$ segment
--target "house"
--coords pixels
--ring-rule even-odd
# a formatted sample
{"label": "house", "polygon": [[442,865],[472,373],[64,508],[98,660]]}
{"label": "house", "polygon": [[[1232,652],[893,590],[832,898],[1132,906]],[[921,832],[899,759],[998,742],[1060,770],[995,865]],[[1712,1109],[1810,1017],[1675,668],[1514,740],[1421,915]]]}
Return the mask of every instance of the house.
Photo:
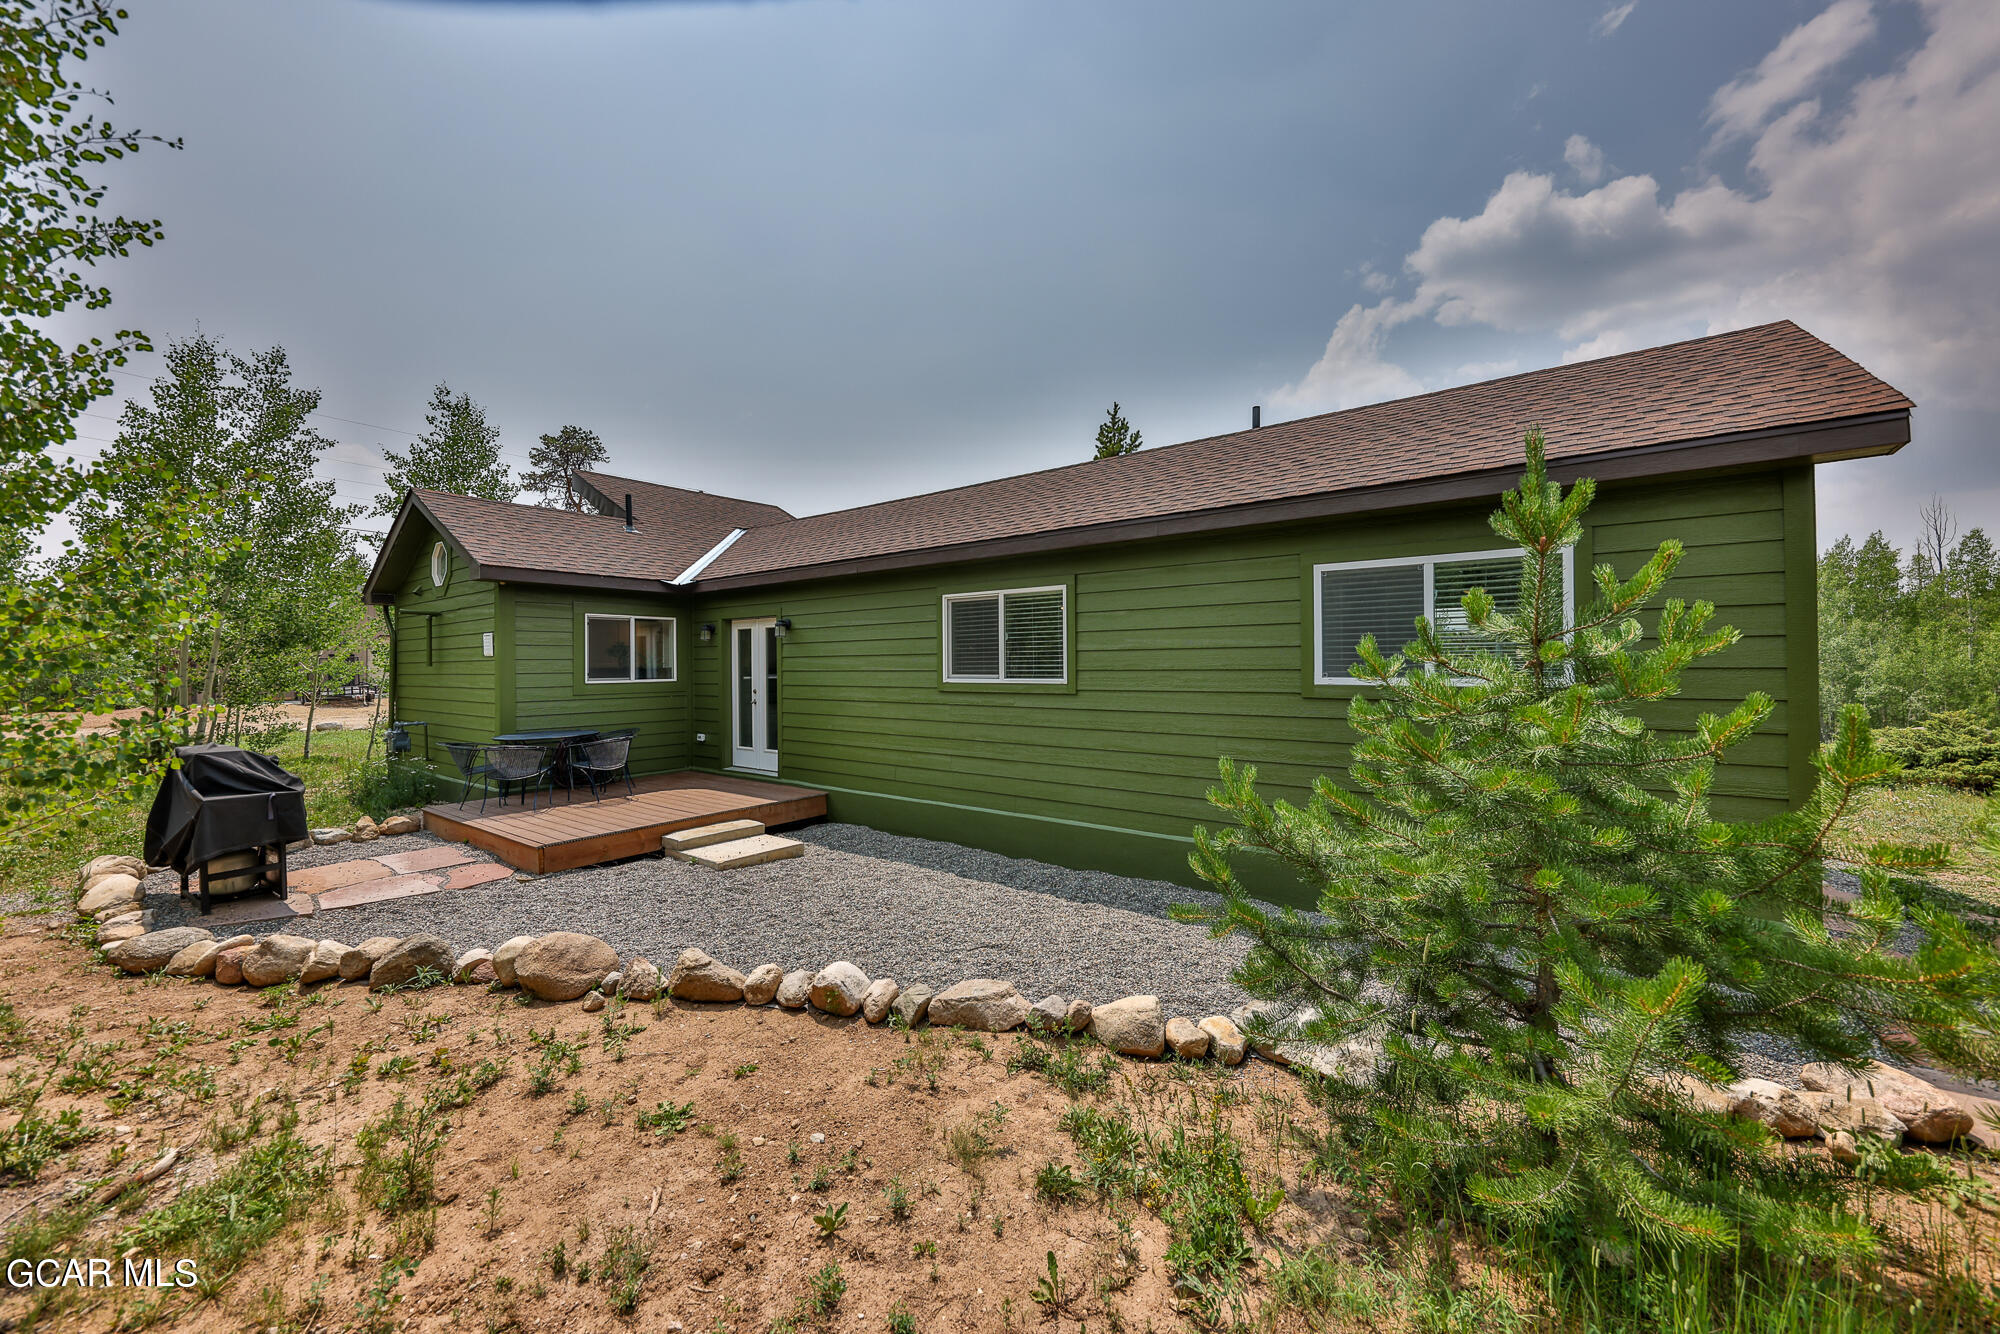
{"label": "house", "polygon": [[832,818],[1077,866],[1186,880],[1190,828],[1216,815],[1203,799],[1220,753],[1257,765],[1269,794],[1299,797],[1315,774],[1342,772],[1351,738],[1344,722],[1353,644],[1367,631],[1399,645],[1419,612],[1455,607],[1456,591],[1478,581],[1500,594],[1516,568],[1486,524],[1498,494],[1518,479],[1523,428],[1543,425],[1555,475],[1599,479],[1572,583],[1601,561],[1628,575],[1668,536],[1686,543],[1677,591],[1712,600],[1743,641],[1688,671],[1683,695],[1653,708],[1654,725],[1677,729],[1762,689],[1779,705],[1717,775],[1719,805],[1739,815],[1776,811],[1808,794],[1818,726],[1814,466],[1895,451],[1909,440],[1911,400],[1791,322],[1777,323],[1042,472],[798,519],[771,505],[592,472],[578,479],[597,512],[580,514],[413,490],[398,511],[365,590],[393,616],[394,710],[429,723],[427,744],[543,726],[638,727],[634,771],[709,770],[773,776],[826,791]]}

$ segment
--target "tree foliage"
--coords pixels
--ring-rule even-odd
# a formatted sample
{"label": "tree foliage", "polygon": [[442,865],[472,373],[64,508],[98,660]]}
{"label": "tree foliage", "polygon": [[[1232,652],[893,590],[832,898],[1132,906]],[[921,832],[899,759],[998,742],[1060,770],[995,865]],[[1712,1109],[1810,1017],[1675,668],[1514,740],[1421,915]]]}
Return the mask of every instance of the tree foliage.
{"label": "tree foliage", "polygon": [[1818,570],[1822,736],[1830,738],[1845,707],[1859,703],[1877,726],[1908,728],[1939,712],[1961,710],[2000,723],[2000,553],[1981,528],[1959,533],[1949,510],[1936,500],[1923,512],[1919,538],[1907,554],[1877,531],[1858,544],[1844,535],[1821,557]]}
{"label": "tree foliage", "polygon": [[1142,436],[1120,412],[1120,405],[1115,401],[1108,410],[1106,419],[1097,429],[1094,459],[1104,459],[1132,454],[1142,448]]}
{"label": "tree foliage", "polygon": [[[333,659],[352,652],[363,567],[350,526],[361,507],[338,502],[335,483],[315,476],[316,463],[336,443],[309,423],[320,402],[319,391],[294,384],[289,359],[280,346],[245,356],[229,352],[216,339],[200,334],[167,345],[164,371],[145,398],[125,403],[116,442],[101,456],[115,479],[74,516],[85,556],[139,523],[154,499],[156,476],[171,476],[205,500],[189,520],[201,533],[187,551],[229,550],[212,571],[182,635],[154,641],[154,676],[178,707],[198,711],[222,704],[232,734],[241,735],[240,721],[274,698],[311,688]],[[213,719],[193,719],[195,738],[215,739]]]}
{"label": "tree foliage", "polygon": [[538,493],[537,505],[582,512],[587,506],[574,485],[576,472],[608,462],[609,455],[597,433],[575,425],[565,425],[557,433],[541,435],[529,455],[530,468],[521,474],[518,484],[523,491]]}
{"label": "tree foliage", "polygon": [[511,502],[520,489],[501,457],[498,428],[488,424],[485,409],[465,393],[453,394],[445,382],[438,383],[426,414],[427,430],[405,450],[384,449],[386,489],[375,498],[373,514],[394,515],[407,489],[416,488]]}
{"label": "tree foliage", "polygon": [[0,590],[0,845],[90,803],[115,799],[162,764],[179,725],[162,710],[149,710],[86,733],[79,730],[79,716],[147,702],[153,636],[182,628],[219,553],[205,548],[189,523],[201,506],[182,479],[154,474],[144,512],[92,552],[43,565],[29,560],[28,543],[56,515],[130,480],[116,464],[81,465],[67,458],[77,414],[113,391],[112,371],[149,343],[134,330],[68,347],[45,333],[46,322],[67,311],[104,309],[112,297],[91,271],[162,238],[159,222],[103,213],[104,187],[89,178],[94,169],[160,141],[83,109],[96,95],[75,79],[74,68],[115,35],[122,12],[94,0],[55,0],[42,4],[0,3],[0,529],[12,534]]}
{"label": "tree foliage", "polygon": [[[1830,1255],[1868,1249],[1868,1231],[1823,1195],[1766,1189],[1785,1168],[1762,1128],[1694,1110],[1680,1081],[1734,1079],[1753,1044],[1779,1038],[1816,1059],[1853,1063],[1920,1043],[1930,1061],[1991,1070],[1990,1014],[2000,990],[2000,961],[1952,915],[1922,905],[1906,916],[1888,872],[1933,863],[1943,850],[1886,846],[1842,851],[1863,864],[1861,899],[1845,909],[1824,902],[1819,859],[1856,792],[1893,771],[1856,708],[1817,757],[1818,789],[1798,811],[1743,824],[1713,813],[1717,762],[1771,715],[1773,700],[1760,694],[1679,734],[1654,731],[1639,710],[1676,693],[1683,670],[1737,642],[1704,601],[1659,600],[1683,552],[1670,540],[1628,578],[1596,567],[1587,604],[1571,614],[1562,569],[1595,489],[1587,479],[1566,492],[1547,478],[1540,434],[1528,434],[1525,475],[1491,520],[1503,544],[1523,550],[1519,609],[1507,613],[1484,588],[1463,595],[1464,634],[1418,618],[1413,642],[1391,655],[1366,638],[1351,673],[1375,687],[1352,700],[1350,789],[1321,777],[1304,807],[1260,797],[1254,770],[1224,761],[1212,800],[1235,824],[1197,834],[1194,869],[1224,896],[1220,908],[1181,911],[1254,942],[1240,979],[1252,992],[1295,1006],[1272,1032],[1352,1056],[1345,1079],[1367,1087],[1366,1134],[1417,1189],[1444,1189],[1497,1218],[1581,1225],[1671,1248],[1731,1248]],[[1233,860],[1250,848],[1274,854],[1316,892],[1318,915],[1272,910],[1246,895]],[[1911,915],[1922,937],[1912,953],[1895,948]]]}

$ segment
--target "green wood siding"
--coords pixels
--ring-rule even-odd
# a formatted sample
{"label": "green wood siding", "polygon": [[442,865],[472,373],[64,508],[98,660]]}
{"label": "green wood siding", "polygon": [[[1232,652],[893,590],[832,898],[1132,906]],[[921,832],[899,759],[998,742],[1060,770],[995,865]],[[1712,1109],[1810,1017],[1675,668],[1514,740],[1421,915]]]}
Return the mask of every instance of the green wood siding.
{"label": "green wood siding", "polygon": [[[697,599],[690,617],[719,626],[710,645],[684,637],[682,659],[693,693],[692,729],[709,737],[689,751],[698,767],[728,767],[727,624],[733,618],[789,616],[794,628],[780,649],[780,778],[831,789],[835,815],[1085,864],[1142,868],[1181,879],[1190,827],[1215,816],[1203,799],[1220,753],[1258,766],[1266,793],[1300,798],[1316,774],[1342,774],[1353,738],[1343,718],[1354,688],[1313,684],[1310,659],[1309,574],[1312,564],[1495,547],[1483,505],[1410,517],[1378,517],[845,580]],[[1579,586],[1592,560],[1629,574],[1669,535],[1687,546],[1674,594],[1717,602],[1718,620],[1743,630],[1742,643],[1688,673],[1684,695],[1651,711],[1656,725],[1678,729],[1759,689],[1779,702],[1773,716],[1718,775],[1719,806],[1737,815],[1774,811],[1799,794],[1795,773],[1816,725],[1816,708],[1800,697],[1816,679],[1799,598],[1811,596],[1811,474],[1803,471],[1603,489],[1576,570]],[[945,687],[941,680],[941,595],[947,593],[1057,583],[1073,588],[1070,688]],[[1790,731],[1794,716],[1809,733],[1802,744]]]}
{"label": "green wood siding", "polygon": [[[689,767],[690,718],[685,666],[690,629],[684,607],[674,600],[515,585],[501,589],[503,602],[511,604],[515,643],[511,727],[525,730],[565,726],[587,726],[605,730],[638,728],[631,759],[633,773],[667,772]],[[583,667],[583,617],[591,614],[667,616],[675,619],[675,679],[627,683],[585,683]]]}
{"label": "green wood siding", "polygon": [[420,755],[428,735],[429,759],[453,773],[442,740],[488,740],[495,730],[497,664],[501,637],[495,633],[495,658],[483,656],[483,635],[495,629],[495,585],[473,580],[464,559],[452,551],[450,575],[444,588],[432,586],[428,553],[437,535],[426,531],[420,547],[424,554],[395,594],[394,682],[392,689],[395,717],[429,723],[412,734]]}

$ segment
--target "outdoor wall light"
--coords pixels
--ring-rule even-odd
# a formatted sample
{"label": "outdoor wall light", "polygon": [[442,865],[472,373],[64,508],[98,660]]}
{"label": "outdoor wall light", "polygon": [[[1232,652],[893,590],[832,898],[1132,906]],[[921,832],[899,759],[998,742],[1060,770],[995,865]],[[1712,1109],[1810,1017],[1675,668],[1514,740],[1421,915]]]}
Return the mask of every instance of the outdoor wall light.
{"label": "outdoor wall light", "polygon": [[716,628],[713,623],[705,623],[700,626],[699,637],[701,642],[709,644],[714,638]]}
{"label": "outdoor wall light", "polygon": [[788,636],[792,624],[790,618],[778,618],[775,623],[775,633],[778,638],[782,639]]}

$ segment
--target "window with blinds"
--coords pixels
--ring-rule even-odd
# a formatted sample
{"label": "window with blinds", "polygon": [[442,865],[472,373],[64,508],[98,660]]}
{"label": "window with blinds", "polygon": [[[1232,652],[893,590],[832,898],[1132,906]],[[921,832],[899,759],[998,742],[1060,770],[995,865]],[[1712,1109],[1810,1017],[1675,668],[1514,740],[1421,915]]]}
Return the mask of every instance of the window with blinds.
{"label": "window with blinds", "polygon": [[945,651],[944,676],[948,682],[1064,683],[1067,678],[1066,589],[1053,587],[948,595],[944,600]]}
{"label": "window with blinds", "polygon": [[[1460,652],[1476,652],[1491,646],[1491,640],[1471,629],[1461,603],[1465,593],[1475,587],[1485,588],[1500,611],[1512,613],[1521,605],[1521,551],[1500,550],[1395,560],[1355,562],[1315,566],[1318,656],[1315,677],[1320,684],[1360,684],[1350,673],[1358,660],[1359,641],[1372,634],[1383,655],[1392,656],[1415,637],[1415,619],[1427,615],[1447,647]],[[1570,566],[1566,555],[1564,569],[1565,597],[1570,595]]]}

